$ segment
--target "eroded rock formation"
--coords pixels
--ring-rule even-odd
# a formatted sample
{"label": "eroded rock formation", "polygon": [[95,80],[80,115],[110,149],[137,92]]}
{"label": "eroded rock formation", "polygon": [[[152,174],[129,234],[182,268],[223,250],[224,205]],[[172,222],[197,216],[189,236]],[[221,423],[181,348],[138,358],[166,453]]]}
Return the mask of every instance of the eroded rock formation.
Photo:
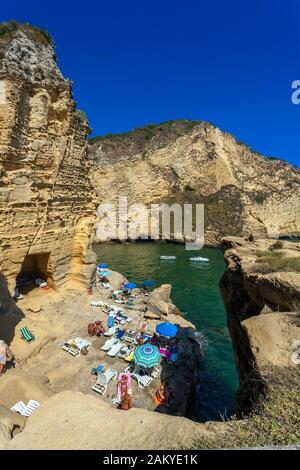
{"label": "eroded rock formation", "polygon": [[229,329],[232,340],[240,383],[240,389],[237,396],[237,413],[249,412],[265,392],[268,382],[268,373],[270,366],[289,367],[294,367],[292,359],[294,341],[300,340],[300,244],[285,241],[274,245],[274,241],[261,240],[250,243],[240,238],[224,238],[222,246],[227,267],[220,284],[227,312]]}
{"label": "eroded rock formation", "polygon": [[117,202],[120,195],[127,196],[129,204],[138,203],[150,204],[155,203],[169,203],[200,202],[205,204],[205,243],[218,246],[223,236],[245,236],[251,233],[261,237],[300,236],[300,177],[298,169],[282,161],[265,158],[242,143],[237,142],[233,136],[206,122],[188,121],[171,121],[155,126],[149,126],[123,134],[93,139],[89,147],[89,157],[95,163],[92,175],[99,202]]}
{"label": "eroded rock formation", "polygon": [[95,260],[89,249],[95,210],[94,196],[88,176],[89,165],[86,156],[86,139],[90,129],[83,113],[75,109],[70,82],[64,79],[59,69],[51,40],[47,34],[30,26],[10,23],[1,25],[0,32],[0,271],[6,278],[11,291],[14,287],[16,277],[22,270],[39,272],[57,287],[70,278],[81,281],[89,276]]}

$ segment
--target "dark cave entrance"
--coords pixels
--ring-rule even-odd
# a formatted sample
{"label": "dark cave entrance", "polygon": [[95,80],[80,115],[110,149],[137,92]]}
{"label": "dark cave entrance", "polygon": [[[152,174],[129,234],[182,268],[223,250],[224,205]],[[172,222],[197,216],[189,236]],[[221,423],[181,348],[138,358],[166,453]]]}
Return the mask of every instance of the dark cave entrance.
{"label": "dark cave entrance", "polygon": [[47,284],[47,288],[54,288],[53,277],[51,262],[51,258],[50,253],[40,253],[38,254],[26,255],[22,264],[21,270],[16,279],[16,286],[21,294],[26,294],[39,286],[35,281],[39,279]]}

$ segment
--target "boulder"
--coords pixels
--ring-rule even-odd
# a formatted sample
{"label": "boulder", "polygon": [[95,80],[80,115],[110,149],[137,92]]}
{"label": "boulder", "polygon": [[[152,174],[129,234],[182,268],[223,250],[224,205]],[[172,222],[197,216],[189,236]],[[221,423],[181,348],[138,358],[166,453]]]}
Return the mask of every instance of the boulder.
{"label": "boulder", "polygon": [[147,311],[145,314],[146,318],[160,319],[162,316],[166,316],[172,314],[180,315],[180,311],[172,302],[170,297],[172,286],[168,284],[163,284],[152,292],[149,297],[147,307]]}
{"label": "boulder", "polygon": [[32,312],[37,313],[41,311],[41,306],[37,304],[31,304],[28,306],[28,310]]}
{"label": "boulder", "polygon": [[148,303],[148,314],[155,314],[159,318],[164,315],[168,315],[170,312],[170,307],[174,305],[171,303],[170,297],[172,286],[168,284],[163,284],[152,292],[150,295]]}
{"label": "boulder", "polygon": [[17,434],[18,432],[22,431],[26,423],[25,418],[2,405],[0,405],[0,449],[4,447],[7,441],[11,440],[13,436]]}

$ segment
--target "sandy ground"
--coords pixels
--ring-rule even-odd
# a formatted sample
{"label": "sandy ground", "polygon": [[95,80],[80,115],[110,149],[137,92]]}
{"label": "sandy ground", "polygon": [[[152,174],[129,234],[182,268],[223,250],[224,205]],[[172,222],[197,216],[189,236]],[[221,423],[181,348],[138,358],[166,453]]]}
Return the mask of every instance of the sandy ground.
{"label": "sandy ground", "polygon": [[[90,389],[97,379],[91,373],[91,368],[101,363],[122,373],[129,364],[122,359],[110,357],[100,349],[107,338],[103,336],[89,338],[86,328],[90,322],[99,319],[107,322],[107,315],[98,307],[91,306],[92,300],[103,300],[112,305],[111,291],[105,290],[90,295],[81,286],[73,284],[60,291],[34,289],[18,302],[19,312],[12,332],[11,313],[1,315],[0,329],[0,337],[5,339],[11,337],[10,346],[15,356],[15,362],[0,379],[0,404],[9,408],[20,400],[26,403],[31,399],[40,401],[40,408],[28,419],[25,429],[10,441],[5,436],[14,426],[14,412],[8,421],[9,425],[0,436],[0,448],[26,449],[108,449],[179,448],[184,445],[188,447],[192,445],[196,436],[200,436],[214,431],[215,426],[197,424],[185,418],[170,416],[160,413],[154,413],[153,397],[161,379],[154,380],[150,386],[142,391],[133,379],[133,408],[127,412],[118,410],[112,402],[117,390],[117,382],[111,382],[105,395],[101,396]],[[91,340],[92,346],[87,356],[74,357],[62,350],[60,346],[63,341],[78,336]],[[135,309],[125,310],[132,319],[129,327],[138,330],[143,319],[143,310],[145,306],[145,298],[139,293]],[[20,337],[20,329],[26,325],[35,335],[36,340],[27,345]],[[115,271],[109,279],[113,289],[119,288],[125,278]],[[180,316],[169,315],[167,320],[178,323],[183,327],[193,326]],[[149,320],[149,333],[153,333],[158,320]]]}
{"label": "sandy ground", "polygon": [[[95,393],[91,388],[97,379],[91,373],[91,368],[101,364],[120,372],[124,371],[129,364],[122,359],[110,357],[100,349],[107,339],[105,336],[89,338],[87,331],[88,324],[96,319],[107,321],[107,316],[99,307],[91,307],[91,300],[104,300],[113,305],[112,299],[108,299],[110,292],[106,290],[90,295],[80,286],[70,285],[59,293],[52,290],[44,291],[40,289],[35,289],[28,293],[18,304],[24,315],[20,322],[16,325],[14,337],[10,346],[16,358],[14,368],[10,368],[0,379],[0,388],[1,404],[10,407],[20,400],[25,402],[31,399],[37,400],[41,403],[54,394],[66,390],[72,390],[95,396],[100,400],[104,400],[112,406],[112,399],[116,394],[117,388],[116,381],[110,384],[107,392],[103,397]],[[133,403],[135,407],[142,407],[152,411],[155,407],[152,400],[156,389],[160,385],[160,380],[156,378],[148,388],[141,390],[133,379]],[[60,346],[62,341],[78,336],[91,340],[92,346],[87,356],[74,357],[62,350]],[[137,300],[136,309],[125,311],[133,319],[129,327],[138,331],[143,318],[141,310],[145,307],[144,298],[140,293]],[[19,330],[26,325],[35,335],[36,340],[30,344],[26,344],[20,337]],[[113,288],[119,288],[124,279],[120,274],[115,272],[110,279]],[[154,332],[157,321],[150,319],[149,332]],[[6,338],[6,333],[3,329],[8,322],[2,321],[1,337]],[[176,321],[186,325],[191,325],[183,319],[176,316]],[[40,306],[41,310],[35,313],[29,309],[33,306]]]}

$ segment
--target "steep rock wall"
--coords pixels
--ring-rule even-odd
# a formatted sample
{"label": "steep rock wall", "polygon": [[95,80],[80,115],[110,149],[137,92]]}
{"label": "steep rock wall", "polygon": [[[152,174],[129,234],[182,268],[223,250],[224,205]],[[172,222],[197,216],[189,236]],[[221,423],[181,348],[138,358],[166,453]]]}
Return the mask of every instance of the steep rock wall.
{"label": "steep rock wall", "polygon": [[128,204],[139,203],[149,204],[158,203],[203,203],[205,207],[205,243],[215,246],[220,244],[223,236],[248,236],[250,232],[259,237],[300,236],[300,178],[298,169],[279,160],[271,160],[255,152],[229,134],[224,132],[207,122],[182,120],[166,122],[155,126],[149,126],[118,135],[108,135],[91,141],[89,148],[89,157],[94,163],[92,173],[93,183],[98,195],[99,202],[117,202],[120,195],[128,197]]}
{"label": "steep rock wall", "polygon": [[94,258],[88,253],[94,219],[95,201],[88,175],[89,164],[86,158],[86,138],[90,131],[83,113],[76,111],[72,95],[71,84],[64,79],[58,67],[51,41],[41,32],[27,25],[3,24],[0,31],[0,87],[2,91],[0,105],[0,270],[7,279],[9,287],[13,290],[16,277],[21,270],[26,256],[39,255],[35,261],[56,288],[69,279],[82,281],[88,277],[93,267]]}
{"label": "steep rock wall", "polygon": [[[281,248],[273,249],[274,242],[265,240],[250,242],[240,238],[223,238],[222,246],[227,268],[221,280],[220,285],[227,312],[228,325],[234,349],[236,364],[240,382],[240,388],[237,395],[237,411],[239,415],[249,412],[265,392],[268,385],[268,370],[273,366],[293,367],[292,362],[292,344],[294,340],[300,340],[300,272],[293,268],[293,264],[297,259],[300,265],[300,244],[289,242],[280,242]],[[283,267],[283,259],[292,260],[290,268]]]}

